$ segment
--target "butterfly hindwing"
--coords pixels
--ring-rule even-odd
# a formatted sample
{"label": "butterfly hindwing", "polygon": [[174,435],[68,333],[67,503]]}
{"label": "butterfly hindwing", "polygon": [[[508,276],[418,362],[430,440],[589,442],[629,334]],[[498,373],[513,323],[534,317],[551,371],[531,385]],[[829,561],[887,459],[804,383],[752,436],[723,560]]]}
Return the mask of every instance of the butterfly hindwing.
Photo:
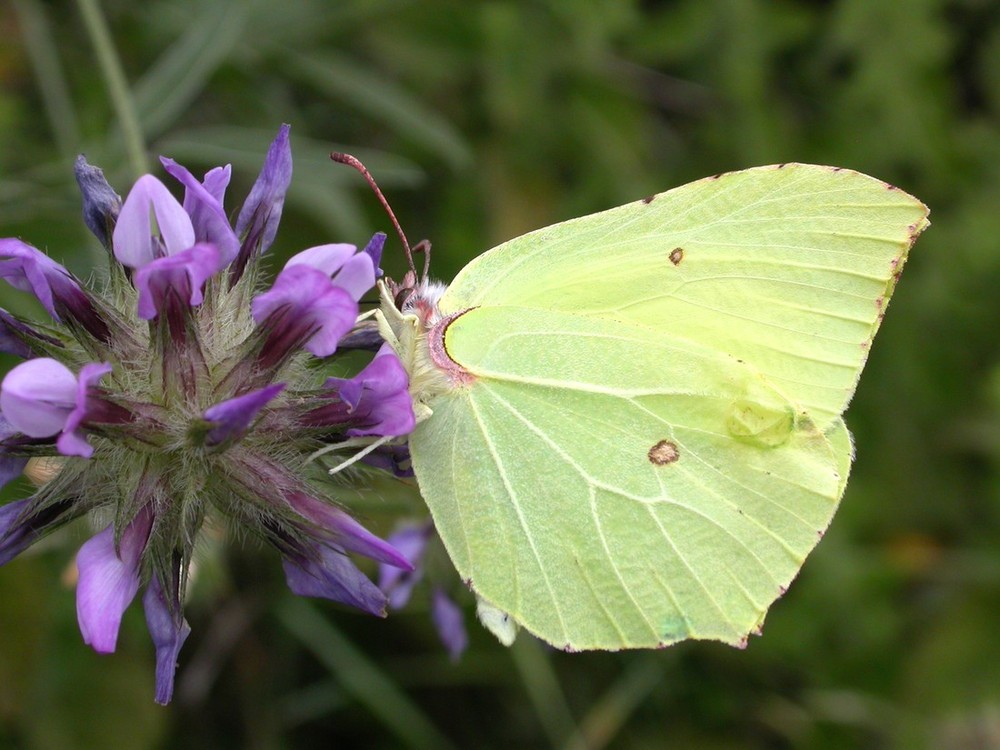
{"label": "butterfly hindwing", "polygon": [[[435,400],[433,417],[418,427],[411,440],[414,465],[440,533],[458,569],[479,594],[548,642],[573,649],[651,647],[694,636],[739,643],[789,582],[831,519],[840,495],[843,469],[829,438],[777,394],[768,394],[758,374],[732,357],[641,326],[588,322],[570,314],[490,307],[470,311],[451,324],[445,341],[450,353],[476,380]],[[750,394],[763,412],[788,419],[761,437],[739,429]]]}

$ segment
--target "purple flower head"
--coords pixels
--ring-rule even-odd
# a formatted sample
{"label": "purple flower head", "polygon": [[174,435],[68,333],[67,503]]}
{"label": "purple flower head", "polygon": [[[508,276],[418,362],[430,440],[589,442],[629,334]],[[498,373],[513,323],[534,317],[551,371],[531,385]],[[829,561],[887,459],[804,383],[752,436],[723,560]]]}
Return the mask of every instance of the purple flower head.
{"label": "purple flower head", "polygon": [[79,579],[77,590],[77,607],[78,621],[84,642],[100,653],[112,653],[115,649],[121,618],[137,592],[140,580],[140,561],[148,540],[152,524],[152,512],[147,506],[125,528],[117,545],[113,526],[109,526],[86,542],[81,548],[77,556]]}
{"label": "purple flower head", "polygon": [[412,564],[409,570],[394,566],[379,565],[379,588],[387,594],[390,607],[394,609],[402,608],[409,601],[413,588],[421,579],[423,575],[422,560],[429,540],[433,533],[433,526],[430,522],[422,524],[410,524],[402,527],[388,537],[387,541]]}
{"label": "purple flower head", "polygon": [[179,594],[179,581],[176,576],[171,582],[169,597],[164,590],[155,574],[150,581],[143,598],[143,602],[147,626],[156,651],[156,702],[162,705],[168,704],[172,697],[178,655],[191,630],[183,615]]}
{"label": "purple flower head", "polygon": [[84,366],[78,378],[65,366],[53,359],[39,358],[26,361],[11,370],[0,385],[0,408],[12,426],[19,431],[31,437],[50,437],[62,432],[56,444],[63,455],[90,457],[94,451],[87,443],[82,431],[82,423],[101,411],[92,392],[100,378],[112,370],[109,364],[89,364]]}
{"label": "purple flower head", "polygon": [[191,219],[182,206],[159,180],[151,175],[144,175],[138,179],[126,198],[119,215],[112,237],[114,255],[118,261],[129,268],[138,269],[161,257],[177,254],[195,244],[195,233]]}
{"label": "purple flower head", "polygon": [[285,384],[278,383],[227,400],[214,405],[204,412],[204,418],[212,425],[206,436],[205,444],[209,446],[217,446],[225,443],[238,441],[245,433],[261,409],[285,388]]}
{"label": "purple flower head", "polygon": [[215,168],[206,174],[204,183],[198,181],[187,169],[168,158],[161,156],[161,161],[167,171],[185,186],[185,194],[183,208],[190,218],[194,230],[195,240],[201,243],[211,243],[217,247],[220,258],[220,267],[226,267],[235,259],[239,251],[239,241],[229,222],[222,205],[225,190],[229,183],[231,171],[230,166]]}
{"label": "purple flower head", "polygon": [[414,428],[415,422],[412,400],[409,394],[407,373],[398,357],[388,344],[384,344],[376,354],[375,358],[356,376],[349,379],[329,378],[326,382],[326,387],[336,389],[341,399],[348,407],[354,426],[347,431],[348,436],[395,436],[407,434]]}
{"label": "purple flower head", "polygon": [[292,159],[289,138],[290,127],[286,124],[281,126],[268,151],[261,171],[237,217],[236,234],[243,239],[235,271],[237,276],[241,275],[246,264],[250,258],[264,253],[273,242],[282,213],[285,195],[291,181],[292,171]]}
{"label": "purple flower head", "polygon": [[200,243],[176,254],[155,259],[142,267],[135,273],[134,282],[139,294],[138,315],[145,320],[152,320],[165,311],[171,299],[192,306],[200,305],[203,300],[203,289],[205,284],[220,268],[220,255],[215,245]]}
{"label": "purple flower head", "polygon": [[101,169],[89,164],[82,154],[77,157],[74,168],[76,179],[83,198],[83,215],[85,224],[106,248],[109,244],[109,234],[117,220],[122,204],[121,198],[109,185]]}
{"label": "purple flower head", "polygon": [[319,537],[327,540],[348,551],[363,555],[392,567],[412,572],[413,566],[404,554],[393,546],[370,532],[345,512],[309,495],[302,493],[292,493],[287,498],[289,505],[299,514],[315,525],[314,533]]}
{"label": "purple flower head", "polygon": [[[316,459],[334,450],[343,457],[336,471],[367,461],[401,475],[410,474],[407,446],[395,438],[415,423],[403,365],[383,343],[375,320],[358,321],[359,301],[376,283],[385,235],[376,233],[362,251],[350,244],[317,244],[293,257],[265,293],[257,294],[266,275],[260,257],[274,239],[292,171],[288,126],[281,127],[233,230],[223,205],[233,172],[229,166],[209,169],[203,177],[164,157],[162,167],[185,187],[181,203],[156,176],[144,175],[119,197],[100,171],[81,158],[75,164],[86,224],[110,251],[100,290],[91,290],[45,254],[17,239],[0,239],[0,278],[34,295],[54,319],[38,327],[0,309],[0,352],[23,358],[0,382],[0,487],[25,471],[40,487],[31,498],[0,506],[0,565],[70,520],[86,516],[115,521],[88,540],[78,552],[77,616],[84,641],[100,652],[114,651],[123,613],[143,585],[146,622],[156,653],[156,701],[171,700],[178,654],[190,631],[183,612],[184,590],[203,523],[219,524],[271,543],[281,555],[288,584],[298,594],[328,598],[383,616],[389,599],[355,564],[359,554],[402,574],[395,597],[418,575],[410,556],[368,530],[342,506],[326,500],[338,491]],[[367,367],[358,368],[351,347],[377,354]],[[442,604],[442,630],[456,631]],[[345,378],[324,381],[330,364]],[[362,483],[368,473],[344,472]]]}
{"label": "purple flower head", "polygon": [[378,616],[386,616],[386,596],[350,560],[343,551],[321,543],[310,544],[306,542],[301,553],[286,555],[283,565],[289,587],[296,595],[323,598],[353,606]]}
{"label": "purple flower head", "polygon": [[435,587],[432,593],[431,610],[431,617],[441,640],[453,661],[457,661],[468,646],[468,635],[465,627],[463,614],[458,605],[439,588]]}

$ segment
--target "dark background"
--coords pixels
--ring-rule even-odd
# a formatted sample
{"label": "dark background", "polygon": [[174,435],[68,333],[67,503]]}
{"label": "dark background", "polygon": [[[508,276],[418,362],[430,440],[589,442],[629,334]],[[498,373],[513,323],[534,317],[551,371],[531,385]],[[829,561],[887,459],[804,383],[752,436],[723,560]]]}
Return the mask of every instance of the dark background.
{"label": "dark background", "polygon": [[[466,600],[472,647],[458,665],[448,662],[429,623],[425,590],[406,611],[381,621],[287,595],[276,556],[250,546],[206,541],[188,613],[194,632],[182,653],[176,702],[165,710],[152,703],[152,652],[139,605],[127,613],[116,656],[100,657],[81,644],[68,568],[88,529],[69,529],[0,570],[0,748],[592,747],[637,748],[1000,748],[1000,150],[1000,4],[986,0],[783,0],[573,1],[192,0],[100,3],[109,43],[94,31],[95,0],[13,0],[0,5],[0,236],[22,236],[86,278],[105,258],[81,221],[71,163],[83,150],[121,192],[162,153],[196,170],[231,161],[235,172],[227,209],[238,207],[280,122],[292,123],[295,175],[271,266],[307,246],[336,241],[360,243],[389,223],[356,174],[327,160],[330,149],[350,150],[369,164],[411,238],[434,241],[433,273],[447,280],[472,256],[523,231],[632,200],[716,172],[775,162],[809,161],[859,169],[914,193],[931,207],[933,225],[915,247],[847,418],[859,451],[851,482],[832,528],[746,652],[713,643],[686,643],[657,653],[555,654],[525,635],[508,651],[474,623]],[[377,533],[389,532],[392,512],[420,514],[411,490],[389,481],[355,506]],[[118,58],[128,86],[116,88],[98,61],[108,51]],[[3,288],[0,303],[18,313],[32,312],[27,296]],[[396,277],[404,269],[398,244],[390,240],[385,267]],[[24,496],[19,483],[5,497]]]}

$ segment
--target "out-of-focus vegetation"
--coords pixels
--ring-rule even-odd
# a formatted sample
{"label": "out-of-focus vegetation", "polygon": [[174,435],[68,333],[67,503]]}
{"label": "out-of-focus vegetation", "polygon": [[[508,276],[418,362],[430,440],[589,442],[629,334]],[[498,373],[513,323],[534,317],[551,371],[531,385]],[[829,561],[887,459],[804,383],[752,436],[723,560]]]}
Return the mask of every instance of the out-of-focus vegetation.
{"label": "out-of-focus vegetation", "polygon": [[[1000,748],[1000,5],[989,0],[761,0],[556,0],[472,2],[465,0],[218,0],[102,1],[100,9],[129,85],[117,103],[88,31],[95,0],[13,0],[0,6],[0,236],[22,236],[87,278],[104,253],[83,227],[71,167],[81,151],[124,193],[139,167],[121,112],[138,116],[148,168],[164,153],[196,169],[232,162],[231,207],[243,198],[279,123],[292,122],[295,175],[273,263],[302,248],[330,241],[362,242],[389,223],[357,175],[326,160],[331,149],[352,151],[374,172],[411,239],[432,238],[434,274],[447,279],[476,253],[525,230],[601,209],[720,171],[794,159],[856,168],[898,185],[931,205],[933,226],[915,247],[848,416],[859,450],[853,477],[833,527],[746,651],[694,642],[656,653],[571,655],[550,651],[525,636],[508,652],[475,624],[466,599],[473,645],[459,664],[448,662],[428,622],[426,593],[385,622],[289,596],[276,561],[256,548],[227,544],[221,562],[207,549],[188,614],[194,632],[183,650],[175,704],[164,710],[152,704],[152,651],[138,605],[128,612],[116,656],[98,657],[80,642],[67,567],[86,530],[54,538],[0,570],[0,748],[590,747],[641,748]],[[420,511],[412,492],[390,482],[360,509],[378,533],[390,530],[389,510]],[[2,306],[27,312],[26,296],[3,289]],[[403,265],[397,244],[388,246],[386,268],[398,277]],[[30,491],[19,482],[5,497]]]}

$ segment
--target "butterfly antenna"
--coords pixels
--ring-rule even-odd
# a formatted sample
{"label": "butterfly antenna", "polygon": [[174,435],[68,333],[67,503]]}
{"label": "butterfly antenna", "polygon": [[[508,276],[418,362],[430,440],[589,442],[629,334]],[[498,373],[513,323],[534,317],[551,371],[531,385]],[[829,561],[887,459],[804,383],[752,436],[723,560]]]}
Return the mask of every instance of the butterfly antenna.
{"label": "butterfly antenna", "polygon": [[422,283],[427,281],[430,268],[431,252],[431,244],[429,240],[423,239],[412,248],[412,253],[424,253],[424,261],[421,279]]}
{"label": "butterfly antenna", "polygon": [[331,152],[330,157],[334,162],[350,166],[360,173],[366,180],[389,217],[402,243],[410,270],[416,275],[415,265],[412,257],[413,253],[405,235],[387,200],[369,171],[361,161],[352,155],[341,152]]}

